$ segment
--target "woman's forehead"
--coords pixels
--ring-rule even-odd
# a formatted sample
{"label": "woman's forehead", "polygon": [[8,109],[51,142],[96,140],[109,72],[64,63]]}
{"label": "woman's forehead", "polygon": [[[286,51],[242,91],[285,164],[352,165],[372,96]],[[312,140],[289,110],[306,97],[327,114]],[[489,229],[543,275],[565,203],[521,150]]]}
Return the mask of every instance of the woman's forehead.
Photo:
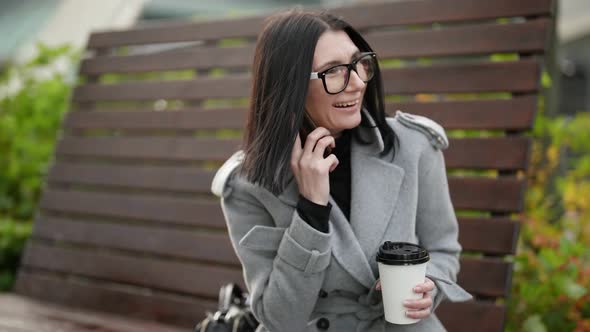
{"label": "woman's forehead", "polygon": [[317,43],[314,55],[314,67],[322,66],[324,64],[334,61],[345,63],[349,62],[351,58],[358,50],[357,46],[356,46],[345,32],[341,30],[337,31],[328,30],[321,35]]}

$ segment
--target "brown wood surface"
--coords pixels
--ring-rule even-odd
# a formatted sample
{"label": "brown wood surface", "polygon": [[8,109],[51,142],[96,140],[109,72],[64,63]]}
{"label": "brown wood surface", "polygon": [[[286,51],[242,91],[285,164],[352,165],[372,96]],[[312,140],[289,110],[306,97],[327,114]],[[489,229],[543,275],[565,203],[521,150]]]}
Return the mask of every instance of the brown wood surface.
{"label": "brown wood surface", "polygon": [[389,115],[394,116],[397,110],[410,113],[429,117],[440,124],[447,130],[463,129],[500,130],[524,130],[532,128],[537,105],[537,97],[533,95],[527,95],[504,100],[481,100],[459,101],[421,102],[394,102],[386,103],[386,110]]}
{"label": "brown wood surface", "polygon": [[67,241],[68,243],[137,252],[162,257],[173,257],[186,260],[194,260],[207,263],[223,264],[229,266],[239,267],[240,263],[233,250],[227,233],[224,228],[217,232],[188,229],[172,229],[168,227],[157,227],[142,225],[133,225],[110,222],[101,222],[53,217],[38,218],[34,228],[33,237],[40,240],[49,241]]}
{"label": "brown wood surface", "polygon": [[[49,301],[65,304],[71,303],[72,299],[77,299],[76,305],[114,313],[124,313],[126,317],[131,317],[155,319],[161,322],[172,323],[186,327],[194,327],[195,317],[203,317],[206,310],[214,310],[216,303],[212,301],[195,300],[185,297],[148,295],[122,288],[115,288],[89,282],[82,282],[74,280],[67,281],[50,275],[34,275],[27,272],[22,272],[17,287],[17,292]],[[472,301],[464,303],[442,303],[437,310],[437,315],[445,325],[449,331],[463,332],[472,331],[474,326],[483,331],[500,331],[503,324],[505,313],[505,307],[487,302]]]}
{"label": "brown wood surface", "polygon": [[[56,217],[38,217],[34,229],[33,236],[37,239],[47,241],[65,241],[75,244],[103,247],[128,251],[135,251],[162,256],[169,256],[206,262],[214,262],[219,264],[239,266],[239,262],[233,251],[226,231],[215,232],[162,228],[157,228],[152,226],[120,224],[110,222],[62,218]],[[508,254],[514,252],[518,223],[511,221],[480,218],[478,221],[473,218],[459,218],[460,232],[459,240],[465,251],[481,252],[485,254]]]}
{"label": "brown wood surface", "polygon": [[464,56],[497,53],[543,53],[546,31],[550,22],[546,18],[523,23],[503,24],[492,24],[488,23],[473,25],[465,25],[454,27],[421,30],[415,31],[410,30],[377,32],[364,34],[365,38],[377,54],[380,59],[393,58],[433,57],[442,56]]}
{"label": "brown wood surface", "polygon": [[531,144],[531,140],[527,137],[513,137],[467,138],[453,138],[449,139],[449,148],[444,151],[445,161],[447,168],[489,169],[510,170],[516,170],[527,169]]}
{"label": "brown wood surface", "polygon": [[[378,55],[380,59],[463,55],[469,55],[513,52],[524,53],[543,53],[546,31],[550,22],[547,18],[524,23],[498,24],[486,23],[482,24],[421,31],[396,31],[368,32],[364,36]],[[133,73],[166,70],[228,68],[251,67],[255,47],[251,45],[236,47],[203,47],[186,50],[182,49],[176,52],[168,51],[162,53],[124,56],[108,56],[84,59],[80,67],[80,73],[84,75],[98,75],[106,73]]]}
{"label": "brown wood surface", "polygon": [[[63,123],[64,128],[73,129],[145,130],[171,129],[180,130],[219,129],[243,129],[248,111],[246,107],[212,109],[194,108],[161,112],[156,112],[144,109],[111,109],[107,111],[83,111],[67,113]],[[442,125],[446,130],[467,129],[498,130],[524,130],[532,128],[537,100],[536,96],[520,96],[512,99],[500,100],[444,101],[424,102],[386,102],[386,111],[392,118],[397,110],[428,117]]]}
{"label": "brown wood surface", "polygon": [[176,332],[187,331],[176,326],[165,325],[143,320],[131,319],[123,316],[108,314],[103,312],[83,310],[75,306],[64,306],[40,301],[26,297],[3,292],[0,296],[0,330],[4,332],[94,332],[143,332],[147,331],[168,332]]}
{"label": "brown wood surface", "polygon": [[515,253],[519,230],[520,222],[506,218],[488,218],[458,217],[459,229],[459,241],[463,248],[463,251],[472,252],[481,252],[485,254],[502,255]]}
{"label": "brown wood surface", "polygon": [[[427,0],[425,1],[403,1],[391,3],[363,3],[331,10],[336,15],[344,17],[351,25],[358,29],[364,29],[383,26],[453,22],[465,20],[471,21],[514,16],[548,16],[552,9],[550,0],[482,0],[475,2],[468,0]],[[129,45],[204,40],[214,40],[237,37],[254,38],[263,26],[263,16],[257,16],[227,20],[222,20],[196,23],[188,22],[161,24],[134,28],[121,31],[109,31],[92,33],[88,43],[88,48],[93,49]]]}
{"label": "brown wood surface", "polygon": [[[540,68],[537,59],[525,59],[525,60],[506,62],[486,62],[455,64],[437,64],[430,66],[382,69],[385,94],[445,93],[492,92],[502,91],[520,93],[529,93],[539,90],[538,80]],[[73,96],[73,101],[79,102],[178,99],[198,100],[210,98],[231,98],[248,97],[251,91],[251,78],[249,74],[239,74],[220,78],[199,78],[192,80],[148,82],[130,82],[106,85],[91,83],[76,87]]]}
{"label": "brown wood surface", "polygon": [[504,306],[489,302],[477,301],[470,301],[459,303],[443,302],[436,310],[437,317],[439,318],[449,332],[471,332],[475,331],[482,332],[491,332],[504,331],[504,323],[506,316],[506,309]]}
{"label": "brown wood surface", "polygon": [[73,278],[65,279],[50,273],[38,273],[32,274],[21,269],[16,285],[15,292],[38,299],[63,305],[67,305],[105,312],[120,314],[126,317],[143,319],[190,328],[194,327],[196,321],[205,317],[205,310],[213,311],[217,306],[217,301],[199,299],[180,294],[165,293],[138,288],[119,286],[81,278]]}
{"label": "brown wood surface", "polygon": [[[224,161],[240,148],[241,141],[237,139],[225,139],[177,137],[82,137],[68,136],[59,141],[56,150],[58,156],[98,157],[103,158],[148,159],[170,161]],[[461,168],[513,170],[526,169],[530,147],[530,139],[523,137],[491,137],[489,138],[464,138],[450,139],[450,147],[444,151],[446,165],[448,169]]]}
{"label": "brown wood surface", "polygon": [[505,261],[501,258],[471,257],[462,257],[460,260],[461,267],[457,279],[458,284],[474,295],[479,295],[489,297],[502,297],[507,296],[510,290],[510,285],[512,269],[512,263]]}
{"label": "brown wood surface", "polygon": [[[230,282],[235,282],[243,286],[243,278],[241,268],[237,265],[231,267],[198,263],[163,257],[158,258],[148,256],[141,252],[134,253],[124,253],[102,250],[95,250],[91,247],[80,247],[74,248],[54,246],[39,242],[29,242],[23,260],[22,265],[30,269],[40,269],[57,273],[64,273],[88,277],[100,280],[156,289],[163,291],[193,295],[213,299],[218,295],[219,288],[224,284]],[[458,276],[458,283],[467,290],[475,294],[489,296],[504,296],[507,291],[511,264],[498,259],[487,258],[481,259],[466,258],[461,258],[461,270]],[[233,253],[232,246],[226,246],[224,256]],[[483,276],[480,271],[487,271]],[[68,244],[62,240],[62,245]]]}
{"label": "brown wood surface", "polygon": [[160,197],[154,196],[131,194],[107,193],[77,192],[58,190],[46,190],[40,202],[40,208],[51,211],[65,213],[70,213],[122,218],[139,221],[149,221],[154,223],[198,226],[207,226],[218,227],[224,223],[222,212],[218,200],[207,200],[191,198]]}
{"label": "brown wood surface", "polygon": [[[177,167],[133,165],[129,166],[109,165],[102,165],[60,162],[52,166],[48,176],[48,180],[55,183],[103,186],[125,188],[194,193],[209,194],[215,171],[202,170],[195,167]],[[469,197],[474,194],[473,190],[484,188],[488,190],[494,190],[493,194],[503,191],[512,198],[519,193],[521,182],[513,178],[503,178],[497,181],[492,178],[466,177],[450,176],[448,181],[453,182],[452,193],[456,193],[456,199],[460,200],[459,205],[468,205]],[[488,196],[476,195],[476,197],[490,197]]]}
{"label": "brown wood surface", "polygon": [[487,178],[475,178],[451,177],[448,181],[451,198],[455,209],[478,210],[488,210],[494,212],[520,212],[524,204],[524,193],[526,184],[524,180],[511,177],[493,179]]}
{"label": "brown wood surface", "polygon": [[110,282],[114,282],[170,292],[190,295],[207,298],[213,300],[217,299],[220,287],[224,284],[230,282],[236,282],[243,286],[243,278],[240,266],[228,267],[182,261],[172,258],[156,258],[144,255],[138,252],[134,255],[98,250],[52,246],[29,241],[22,261],[22,265],[29,268],[34,268],[89,277]]}
{"label": "brown wood surface", "polygon": [[[135,193],[130,194],[110,192],[75,191],[58,189],[50,189],[45,192],[39,206],[46,210],[70,213],[79,213],[153,221],[166,223],[196,225],[218,226],[223,219],[218,201],[211,199],[202,199]],[[477,210],[500,212],[519,212],[522,208],[525,185],[524,180],[513,178],[480,178],[450,177],[448,182],[452,201],[456,209]],[[207,216],[207,218],[195,218],[195,216]]]}
{"label": "brown wood surface", "polygon": [[52,165],[47,180],[54,183],[77,184],[118,187],[123,188],[162,190],[178,192],[210,193],[211,183],[216,171],[209,171],[194,167],[180,167],[133,165],[129,166],[70,163],[60,163]]}
{"label": "brown wood surface", "polygon": [[239,129],[243,128],[246,121],[247,109],[243,107],[238,108],[202,109],[166,110],[168,111],[158,112],[147,110],[131,110],[84,112],[85,111],[73,112],[69,112],[66,116],[64,123],[64,128],[79,129],[169,129],[185,130],[198,129]]}
{"label": "brown wood surface", "polygon": [[67,137],[60,141],[55,152],[59,156],[85,156],[115,158],[164,160],[175,161],[205,161],[209,160],[224,161],[239,149],[240,140],[232,139],[222,140],[210,138],[176,137],[128,137],[124,138],[112,137]]}

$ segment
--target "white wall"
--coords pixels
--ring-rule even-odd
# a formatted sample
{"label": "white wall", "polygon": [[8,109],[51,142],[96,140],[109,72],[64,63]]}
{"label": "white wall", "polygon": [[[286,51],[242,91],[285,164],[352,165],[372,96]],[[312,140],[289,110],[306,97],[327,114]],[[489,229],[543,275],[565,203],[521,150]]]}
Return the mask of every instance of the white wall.
{"label": "white wall", "polygon": [[145,0],[61,0],[55,13],[41,28],[39,33],[34,40],[22,46],[17,53],[19,59],[21,60],[30,58],[34,54],[36,41],[40,41],[47,45],[52,46],[60,45],[66,43],[71,44],[80,49],[84,48],[91,31],[115,29],[128,27],[134,24],[141,13]]}

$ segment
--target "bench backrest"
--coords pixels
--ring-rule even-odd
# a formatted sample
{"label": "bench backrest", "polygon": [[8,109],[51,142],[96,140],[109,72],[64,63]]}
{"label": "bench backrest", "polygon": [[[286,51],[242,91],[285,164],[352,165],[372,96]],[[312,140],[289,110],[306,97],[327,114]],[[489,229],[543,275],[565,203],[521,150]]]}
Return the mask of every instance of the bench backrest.
{"label": "bench backrest", "polygon": [[[261,29],[264,16],[195,23],[175,23],[91,34],[88,44],[89,56],[81,64],[80,75],[85,81],[74,90],[72,111],[67,114],[41,201],[32,239],[28,243],[15,289],[19,293],[64,304],[121,313],[189,327],[215,306],[220,285],[232,281],[242,283],[242,271],[228,239],[218,200],[208,192],[215,169],[239,147],[250,88],[250,69],[256,35]],[[502,331],[506,309],[500,302],[510,292],[512,264],[504,257],[515,253],[519,222],[513,216],[522,211],[530,141],[523,133],[532,127],[537,105],[544,52],[550,44],[554,25],[552,0],[425,0],[384,3],[365,3],[332,9],[364,33],[382,61],[388,112],[402,111],[428,116],[443,125],[451,138],[450,148],[445,151],[451,195],[459,217],[461,243],[464,249],[459,283],[477,297],[475,302],[442,305],[437,313],[450,331]]]}

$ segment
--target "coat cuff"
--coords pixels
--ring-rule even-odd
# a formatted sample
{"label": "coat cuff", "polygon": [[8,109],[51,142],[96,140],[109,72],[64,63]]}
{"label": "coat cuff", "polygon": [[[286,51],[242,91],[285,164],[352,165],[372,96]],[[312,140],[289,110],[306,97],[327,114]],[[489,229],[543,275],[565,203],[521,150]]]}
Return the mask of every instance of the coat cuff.
{"label": "coat cuff", "polygon": [[433,305],[433,309],[437,308],[440,303],[445,299],[447,299],[452,302],[460,302],[467,301],[473,299],[473,296],[466,291],[455,282],[452,281],[439,270],[438,268],[431,264],[427,266],[426,276],[434,282],[436,286],[436,293],[434,294]]}
{"label": "coat cuff", "polygon": [[293,220],[289,228],[284,235],[279,246],[277,254],[287,263],[304,272],[306,276],[323,271],[330,264],[331,250],[330,238],[333,232],[324,233],[317,230],[304,221],[298,214],[297,211],[294,211]]}

